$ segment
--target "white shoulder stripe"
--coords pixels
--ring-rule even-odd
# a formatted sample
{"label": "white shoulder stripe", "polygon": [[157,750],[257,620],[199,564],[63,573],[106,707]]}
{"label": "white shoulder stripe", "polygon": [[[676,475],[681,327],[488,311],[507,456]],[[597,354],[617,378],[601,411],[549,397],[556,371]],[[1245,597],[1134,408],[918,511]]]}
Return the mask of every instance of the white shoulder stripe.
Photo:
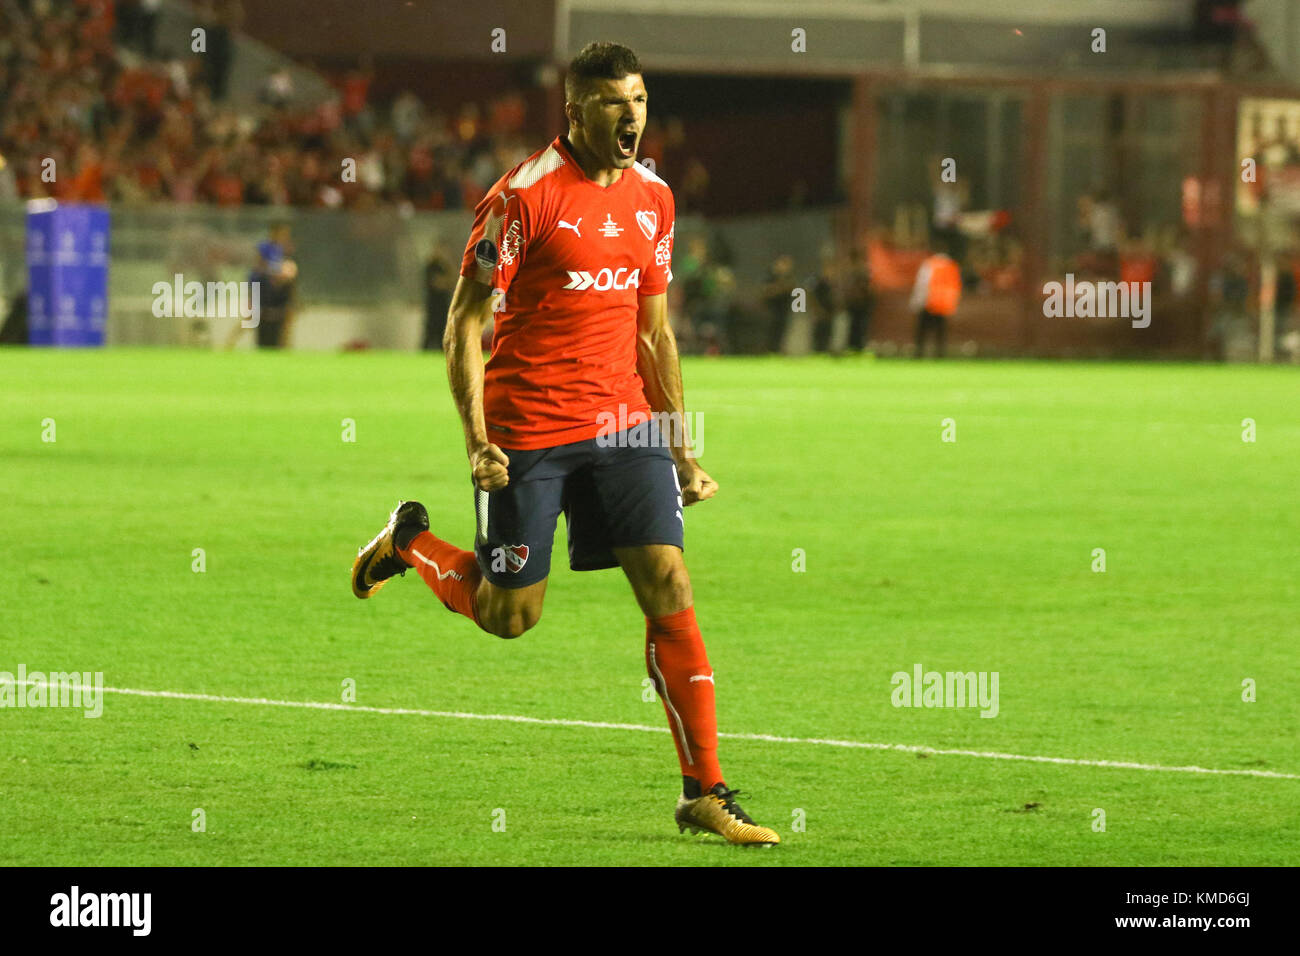
{"label": "white shoulder stripe", "polygon": [[550,146],[538,156],[524,163],[511,178],[508,183],[508,188],[515,189],[522,189],[530,187],[546,175],[560,168],[565,162],[563,158],[554,147]]}
{"label": "white shoulder stripe", "polygon": [[667,187],[667,183],[643,163],[639,161],[633,164],[633,168],[645,178],[658,183]]}

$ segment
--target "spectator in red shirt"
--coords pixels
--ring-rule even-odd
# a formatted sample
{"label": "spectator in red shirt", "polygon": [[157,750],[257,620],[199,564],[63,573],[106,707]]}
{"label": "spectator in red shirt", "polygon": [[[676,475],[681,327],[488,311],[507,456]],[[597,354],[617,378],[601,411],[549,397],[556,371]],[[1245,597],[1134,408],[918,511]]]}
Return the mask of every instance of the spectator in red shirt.
{"label": "spectator in red shirt", "polygon": [[102,203],[106,201],[103,186],[103,178],[104,172],[102,160],[98,150],[90,144],[83,144],[78,152],[76,172],[64,196],[60,197],[72,202]]}

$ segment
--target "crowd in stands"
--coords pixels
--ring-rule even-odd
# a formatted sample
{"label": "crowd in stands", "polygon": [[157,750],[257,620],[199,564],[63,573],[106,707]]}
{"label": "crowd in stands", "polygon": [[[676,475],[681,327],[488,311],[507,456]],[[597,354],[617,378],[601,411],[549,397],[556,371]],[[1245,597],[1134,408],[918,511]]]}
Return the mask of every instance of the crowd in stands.
{"label": "crowd in stands", "polygon": [[[373,67],[366,61],[332,78],[338,95],[315,107],[294,106],[293,71],[282,67],[263,79],[258,103],[237,108],[226,99],[235,32],[244,18],[239,0],[201,0],[192,6],[207,35],[202,54],[160,48],[157,29],[159,0],[77,0],[0,0],[0,199],[51,197],[70,201],[319,207],[361,209],[393,205],[418,210],[472,208],[500,175],[527,157],[539,145],[524,137],[525,100],[514,92],[440,113],[407,91],[386,104],[372,102]],[[679,120],[648,125],[641,152],[659,162],[670,156],[680,163],[679,208],[687,210],[708,185],[708,175],[700,163],[682,154],[683,131]]]}
{"label": "crowd in stands", "polygon": [[[310,107],[294,93],[294,69],[282,67],[263,78],[257,100],[236,105],[227,95],[237,33],[244,19],[240,0],[196,0],[190,8],[207,35],[203,53],[163,48],[158,31],[161,0],[0,0],[0,201],[48,196],[65,201],[316,207],[362,210],[380,207],[425,210],[472,208],[497,178],[541,145],[527,131],[526,99],[515,91],[441,112],[408,91],[382,103],[371,96],[376,76],[368,60],[330,78],[337,95]],[[809,274],[797,274],[789,255],[775,258],[764,283],[740,289],[725,250],[703,235],[679,244],[676,270],[684,349],[711,352],[780,350],[788,321],[790,288],[809,290],[814,349],[829,349],[831,318],[847,322],[847,348],[865,348],[875,296],[908,291],[935,238],[951,240],[966,290],[1012,295],[1028,291],[1023,248],[1011,228],[971,229],[966,185],[945,185],[936,171],[933,201],[895,209],[894,222],[878,226],[854,249],[829,250]],[[1098,191],[1080,196],[1069,260],[1051,263],[1052,272],[1153,283],[1157,291],[1184,302],[1193,295],[1196,265],[1186,229],[1128,230],[1113,196]],[[650,118],[640,153],[671,173],[679,215],[692,212],[709,187],[709,172],[688,150],[681,120]],[[1244,286],[1230,260],[1211,282],[1211,294],[1235,316]],[[1300,146],[1259,133],[1261,156],[1273,147],[1283,172],[1300,169]],[[1279,262],[1285,288],[1279,291],[1283,328],[1300,282],[1300,258]]]}
{"label": "crowd in stands", "polygon": [[[498,176],[532,152],[519,136],[524,122],[523,99],[510,93],[483,104],[466,104],[451,115],[429,111],[414,95],[402,94],[381,109],[370,102],[371,71],[364,65],[334,78],[339,95],[314,108],[293,107],[291,70],[270,73],[255,107],[235,108],[224,98],[230,66],[231,33],[242,19],[238,0],[211,0],[195,5],[199,22],[207,25],[206,50],[200,54],[158,48],[156,0],[86,0],[66,5],[44,0],[2,0],[0,16],[0,199],[50,196],[67,200],[125,203],[155,202],[365,208],[381,204],[404,204],[416,209],[471,208]],[[345,159],[356,163],[345,176]]]}

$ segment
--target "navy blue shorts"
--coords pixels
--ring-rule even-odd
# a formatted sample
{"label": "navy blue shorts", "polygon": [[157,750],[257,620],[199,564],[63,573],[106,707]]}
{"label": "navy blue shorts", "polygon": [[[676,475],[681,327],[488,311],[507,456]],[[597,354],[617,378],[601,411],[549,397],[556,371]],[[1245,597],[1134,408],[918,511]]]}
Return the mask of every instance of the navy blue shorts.
{"label": "navy blue shorts", "polygon": [[613,548],[665,543],[684,550],[682,502],[676,467],[668,448],[663,445],[654,419],[616,434],[568,444],[538,450],[503,450],[509,459],[509,485],[495,492],[474,491],[477,515],[476,554],[482,573],[496,586],[519,589],[548,577],[557,518],[563,511],[568,533],[570,566],[575,572],[618,567]]}

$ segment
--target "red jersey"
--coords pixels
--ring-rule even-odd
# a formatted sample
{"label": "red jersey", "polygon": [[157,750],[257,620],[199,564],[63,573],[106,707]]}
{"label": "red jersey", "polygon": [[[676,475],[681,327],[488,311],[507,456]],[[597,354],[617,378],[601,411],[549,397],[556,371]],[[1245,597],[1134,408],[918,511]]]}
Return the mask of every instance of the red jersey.
{"label": "red jersey", "polygon": [[664,293],[669,280],[676,207],[669,186],[643,165],[635,162],[614,184],[603,188],[586,176],[563,137],[558,138],[502,177],[479,204],[459,274],[505,293],[495,317],[491,355],[485,366],[484,411],[488,440],[505,448],[538,449],[590,439],[609,426],[604,414],[631,416],[650,412],[636,364],[638,297]]}

